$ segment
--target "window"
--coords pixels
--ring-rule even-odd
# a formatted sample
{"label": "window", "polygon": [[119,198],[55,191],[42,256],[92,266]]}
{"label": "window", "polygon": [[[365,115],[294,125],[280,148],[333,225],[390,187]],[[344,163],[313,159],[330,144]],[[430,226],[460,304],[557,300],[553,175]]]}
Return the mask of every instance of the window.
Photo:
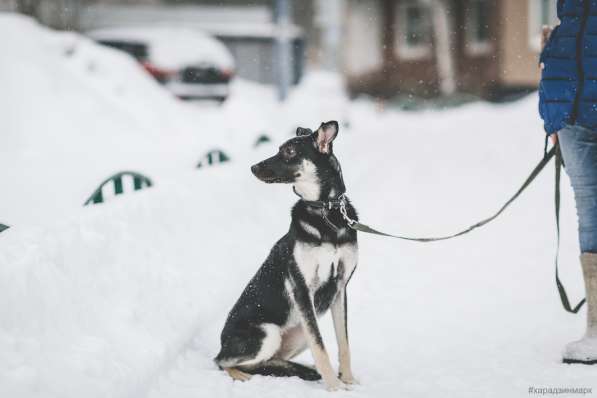
{"label": "window", "polygon": [[399,58],[414,59],[430,56],[431,52],[430,16],[429,9],[419,0],[409,0],[401,3],[397,8],[397,14],[396,40]]}
{"label": "window", "polygon": [[491,33],[489,24],[490,18],[490,5],[488,0],[470,0],[466,13],[466,32],[467,38],[466,47],[466,51],[471,54],[483,54],[489,52],[491,49],[490,36]]}
{"label": "window", "polygon": [[554,26],[558,24],[556,8],[556,1],[550,0],[529,0],[529,46],[536,51],[541,51],[541,35],[543,25]]}

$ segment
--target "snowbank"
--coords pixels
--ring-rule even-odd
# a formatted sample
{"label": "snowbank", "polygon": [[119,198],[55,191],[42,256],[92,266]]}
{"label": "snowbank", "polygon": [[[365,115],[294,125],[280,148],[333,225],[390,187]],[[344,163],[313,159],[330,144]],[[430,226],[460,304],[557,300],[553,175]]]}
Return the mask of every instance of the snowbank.
{"label": "snowbank", "polygon": [[50,32],[27,19],[10,14],[1,14],[0,19],[0,45],[3,50],[3,61],[0,66],[0,108],[3,116],[0,121],[0,165],[2,180],[15,184],[4,188],[0,206],[0,216],[6,223],[14,225],[27,220],[31,214],[44,219],[43,210],[54,209],[50,206],[39,206],[40,202],[54,202],[55,209],[70,208],[80,204],[95,189],[95,185],[115,171],[131,168],[151,172],[150,163],[156,164],[165,159],[163,153],[169,153],[169,159],[183,140],[190,147],[209,145],[205,137],[193,139],[199,132],[194,111],[181,105],[144,73],[135,61],[123,53],[99,46],[79,35]]}
{"label": "snowbank", "polygon": [[[334,148],[343,166],[348,192],[366,223],[397,233],[431,235],[452,232],[495,210],[517,187],[541,155],[543,140],[534,97],[509,105],[475,104],[444,112],[380,112],[369,102],[349,103],[342,94],[337,80],[324,74],[313,74],[283,107],[276,104],[271,90],[244,82],[235,82],[233,99],[220,110],[178,103],[137,72],[137,66],[129,59],[77,36],[50,33],[20,18],[0,16],[0,40],[11,61],[0,64],[0,86],[9,88],[0,93],[0,105],[10,117],[1,119],[0,180],[3,184],[0,216],[13,218],[15,227],[0,234],[0,396],[13,397],[301,397],[328,397],[321,384],[298,380],[257,377],[246,383],[234,383],[210,361],[218,350],[218,336],[228,311],[273,244],[287,229],[290,206],[295,199],[288,186],[264,185],[252,177],[248,167],[254,159],[269,155],[296,124],[314,127],[322,120],[345,119]],[[361,235],[361,261],[349,289],[349,321],[355,374],[363,384],[338,396],[479,397],[527,397],[529,387],[595,387],[594,368],[560,365],[560,349],[583,332],[583,318],[566,315],[560,307],[553,279],[552,171],[547,171],[502,218],[484,229],[457,240],[425,245]],[[96,206],[80,207],[97,179],[126,166],[149,172],[158,182],[157,187]],[[564,181],[562,275],[573,298],[582,295],[571,191]],[[224,141],[239,155],[229,165],[194,171],[196,154]],[[249,151],[255,132],[264,129],[275,138],[274,144]],[[324,339],[333,358],[336,352],[331,323],[327,316],[322,322]],[[311,362],[308,352],[299,359]]]}
{"label": "snowbank", "polygon": [[162,177],[192,169],[209,149],[222,148],[233,158],[244,154],[262,132],[273,135],[277,132],[267,120],[274,103],[273,92],[264,98],[263,89],[243,89],[254,85],[240,81],[233,82],[232,91],[245,93],[227,102],[223,109],[182,102],[171,95],[144,72],[137,62],[124,53],[101,46],[80,35],[50,31],[23,17],[13,14],[0,14],[0,46],[3,52],[3,60],[0,64],[0,106],[2,116],[0,122],[0,178],[4,183],[0,205],[0,222],[10,225],[51,221],[81,205],[102,180],[120,170],[134,170],[147,174],[159,183]]}
{"label": "snowbank", "polygon": [[[236,176],[217,175],[218,184],[213,185],[213,176],[206,172],[197,176],[197,181],[186,181],[191,187],[187,189],[171,186],[125,197],[110,205],[89,207],[50,228],[16,228],[3,233],[0,252],[1,325],[0,330],[0,395],[8,397],[94,397],[143,396],[153,380],[173,361],[195,336],[207,333],[216,336],[221,309],[219,302],[231,305],[238,286],[227,281],[236,268],[225,264],[239,264],[239,270],[248,278],[252,268],[243,266],[248,256],[261,258],[268,249],[230,239],[230,230],[236,227],[220,221],[225,212],[251,204],[247,202],[221,207],[222,197],[234,198],[240,192]],[[252,235],[267,242],[266,231],[255,231]],[[207,184],[222,188],[208,194],[204,191]],[[246,217],[243,222],[259,223],[258,217]]]}

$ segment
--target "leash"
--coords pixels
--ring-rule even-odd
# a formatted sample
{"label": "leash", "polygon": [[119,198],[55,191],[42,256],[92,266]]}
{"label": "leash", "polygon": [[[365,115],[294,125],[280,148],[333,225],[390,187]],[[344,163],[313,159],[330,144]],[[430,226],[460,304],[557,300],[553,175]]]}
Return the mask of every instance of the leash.
{"label": "leash", "polygon": [[563,163],[559,142],[551,149],[556,151],[555,160],[555,193],[554,197],[556,228],[557,240],[555,258],[555,277],[559,295],[563,306],[566,311],[570,313],[577,314],[582,307],[586,303],[586,298],[584,298],[574,307],[571,306],[567,293],[559,277],[559,258],[560,236],[560,206],[561,202],[560,195],[560,189],[561,171]]}
{"label": "leash", "polygon": [[[474,230],[487,224],[495,219],[505,211],[522,193],[535,179],[557,153],[555,145],[550,151],[545,153],[544,156],[527,178],[522,185],[510,199],[493,215],[480,221],[461,231],[450,235],[445,236],[424,238],[420,237],[411,237],[386,233],[375,229],[367,225],[352,219],[346,214],[346,209],[341,207],[341,212],[345,220],[352,229],[362,232],[404,240],[427,243],[452,239],[469,233]],[[559,197],[559,181],[557,181],[557,188],[556,197]],[[557,205],[559,207],[559,198]],[[555,178],[559,179],[559,175]],[[559,215],[559,208],[557,212]]]}
{"label": "leash", "polygon": [[327,218],[327,211],[334,209],[339,209],[343,218],[351,229],[361,232],[404,240],[426,243],[452,239],[464,235],[493,221],[505,211],[526,189],[536,178],[551,160],[555,156],[555,193],[554,197],[557,240],[555,258],[555,278],[561,302],[566,312],[577,314],[587,300],[581,300],[576,306],[572,307],[564,286],[559,277],[559,265],[560,227],[560,189],[561,171],[563,164],[559,143],[552,147],[550,151],[544,150],[544,156],[519,188],[495,214],[476,223],[461,231],[450,235],[435,237],[413,237],[391,234],[375,229],[348,216],[346,208],[345,193],[341,194],[338,198],[327,201],[313,201],[301,200],[307,205],[321,210],[321,214],[326,223],[335,230],[339,229]]}

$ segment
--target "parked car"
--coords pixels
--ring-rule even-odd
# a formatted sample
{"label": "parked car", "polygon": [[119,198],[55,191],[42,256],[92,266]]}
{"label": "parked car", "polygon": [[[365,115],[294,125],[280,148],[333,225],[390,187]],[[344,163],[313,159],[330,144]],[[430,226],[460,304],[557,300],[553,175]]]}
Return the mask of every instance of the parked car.
{"label": "parked car", "polygon": [[198,30],[187,28],[157,26],[155,27],[127,27],[109,28],[87,32],[90,37],[101,44],[124,51],[135,57],[152,76],[174,94],[180,98],[187,99],[212,99],[223,101],[229,96],[229,83],[234,73],[234,61],[232,56],[225,46],[216,39]]}

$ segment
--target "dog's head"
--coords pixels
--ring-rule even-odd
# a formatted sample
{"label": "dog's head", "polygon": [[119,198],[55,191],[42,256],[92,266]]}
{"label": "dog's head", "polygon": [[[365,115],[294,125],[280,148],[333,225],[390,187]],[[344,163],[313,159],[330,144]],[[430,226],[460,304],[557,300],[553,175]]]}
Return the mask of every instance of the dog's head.
{"label": "dog's head", "polygon": [[296,137],[285,142],[279,149],[278,153],[271,157],[252,166],[251,170],[256,177],[267,183],[284,183],[293,184],[296,192],[305,200],[325,200],[337,196],[345,191],[340,165],[333,153],[333,142],[338,133],[339,128],[336,120],[323,123],[314,133],[311,129],[298,127],[296,131]]}

